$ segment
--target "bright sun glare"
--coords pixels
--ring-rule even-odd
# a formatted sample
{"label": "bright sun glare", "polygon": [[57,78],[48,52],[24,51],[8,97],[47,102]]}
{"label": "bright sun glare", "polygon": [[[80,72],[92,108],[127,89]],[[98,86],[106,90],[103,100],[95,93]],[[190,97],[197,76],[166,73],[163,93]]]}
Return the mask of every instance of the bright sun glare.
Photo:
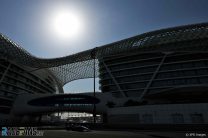
{"label": "bright sun glare", "polygon": [[83,28],[82,27],[82,22],[80,17],[75,13],[69,10],[65,10],[60,10],[54,13],[54,15],[52,15],[52,22],[51,20],[52,25],[52,29],[56,35],[62,39],[72,39],[78,37],[78,36],[81,32]]}

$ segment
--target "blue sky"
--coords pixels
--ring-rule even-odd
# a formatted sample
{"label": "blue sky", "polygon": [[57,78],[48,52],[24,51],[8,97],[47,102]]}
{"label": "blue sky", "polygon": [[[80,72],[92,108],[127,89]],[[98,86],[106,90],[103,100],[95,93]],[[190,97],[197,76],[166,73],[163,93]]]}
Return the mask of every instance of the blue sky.
{"label": "blue sky", "polygon": [[[170,27],[181,25],[204,22],[208,22],[208,0],[0,0],[0,32],[6,35],[35,56],[48,58],[68,55],[74,53],[120,40],[129,37],[153,30]],[[83,34],[78,37],[77,39],[68,41],[61,41],[55,37],[55,35],[51,34],[49,27],[51,23],[49,20],[51,13],[58,8],[56,7],[63,7],[72,9],[81,15],[84,26]],[[93,89],[92,80],[80,80],[72,82],[65,87],[66,92],[87,91],[92,91]]]}

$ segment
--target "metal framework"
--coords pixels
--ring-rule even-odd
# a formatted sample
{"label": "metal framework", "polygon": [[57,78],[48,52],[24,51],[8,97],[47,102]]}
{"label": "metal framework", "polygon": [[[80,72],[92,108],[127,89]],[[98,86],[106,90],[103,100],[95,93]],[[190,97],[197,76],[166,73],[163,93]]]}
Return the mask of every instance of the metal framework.
{"label": "metal framework", "polygon": [[[99,73],[98,66],[99,60],[106,56],[114,54],[118,54],[130,52],[133,50],[139,50],[142,52],[147,51],[176,51],[181,49],[171,44],[175,43],[173,42],[178,42],[194,40],[205,39],[207,40],[208,36],[208,23],[202,23],[200,24],[196,24],[176,27],[164,29],[146,33],[139,35],[126,39],[113,43],[98,47],[96,49],[92,49],[81,52],[64,57],[45,59],[36,57],[31,54],[5,36],[0,33],[0,58],[3,58],[7,60],[14,61],[20,64],[34,68],[34,70],[41,69],[45,68],[51,71],[57,78],[59,82],[62,86],[71,81],[79,79],[88,78],[92,78],[94,75],[93,67],[94,63],[94,60],[92,56],[92,52],[96,51],[95,58],[96,65],[95,63],[96,70],[95,74],[98,78]],[[170,47],[163,47],[164,44],[170,44]],[[186,48],[190,51],[196,50],[193,48]]]}
{"label": "metal framework", "polygon": [[147,92],[152,83],[154,79],[158,73],[158,72],[160,69],[166,58],[168,54],[164,54],[163,58],[162,59],[158,65],[158,67],[157,67],[155,72],[153,74],[149,82],[148,82],[146,87],[139,98],[139,100],[141,100]]}
{"label": "metal framework", "polygon": [[100,62],[102,62],[105,68],[112,79],[119,91],[122,95],[124,98],[126,95],[123,91],[120,86],[111,72],[103,60]]}

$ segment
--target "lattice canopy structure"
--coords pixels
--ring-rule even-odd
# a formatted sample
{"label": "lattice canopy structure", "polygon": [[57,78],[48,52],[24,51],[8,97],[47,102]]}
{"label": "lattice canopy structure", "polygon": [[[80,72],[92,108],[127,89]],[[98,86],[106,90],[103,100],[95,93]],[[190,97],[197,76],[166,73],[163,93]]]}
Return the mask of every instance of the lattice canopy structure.
{"label": "lattice canopy structure", "polygon": [[[164,29],[146,33],[129,38],[113,43],[91,49],[74,54],[64,57],[55,58],[47,59],[39,58],[31,54],[5,36],[0,33],[0,57],[9,60],[14,61],[20,64],[31,67],[35,69],[42,69],[44,68],[50,70],[57,78],[62,86],[67,83],[74,80],[86,78],[90,78],[94,76],[93,72],[94,58],[96,63],[96,76],[98,77],[99,73],[99,69],[98,64],[103,57],[114,54],[120,54],[135,51],[135,50],[143,52],[146,51],[178,51],[181,49],[175,46],[174,47],[174,42],[180,42],[192,40],[206,39],[207,41],[208,35],[208,23],[203,23],[199,24],[196,24],[176,27]],[[191,51],[196,50],[193,48],[187,47],[186,50]],[[163,47],[163,45],[166,45],[170,43],[170,47]],[[204,48],[207,49],[207,47]]]}

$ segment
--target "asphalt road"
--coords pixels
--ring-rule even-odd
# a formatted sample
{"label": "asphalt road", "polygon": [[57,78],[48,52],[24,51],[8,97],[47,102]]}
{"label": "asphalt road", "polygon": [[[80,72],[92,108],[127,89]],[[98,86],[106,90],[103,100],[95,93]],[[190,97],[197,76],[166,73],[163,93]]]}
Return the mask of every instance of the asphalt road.
{"label": "asphalt road", "polygon": [[[43,136],[34,136],[37,138],[208,138],[208,133],[186,132],[165,132],[141,131],[97,131],[85,132],[81,132],[62,130],[42,130],[44,131]],[[24,137],[26,136],[21,136],[18,136],[18,138],[35,138],[31,136]],[[10,137],[13,138],[17,138],[14,136]],[[9,138],[8,136],[4,138]],[[199,134],[198,135],[198,136],[195,135]],[[191,134],[193,135],[190,135]]]}

